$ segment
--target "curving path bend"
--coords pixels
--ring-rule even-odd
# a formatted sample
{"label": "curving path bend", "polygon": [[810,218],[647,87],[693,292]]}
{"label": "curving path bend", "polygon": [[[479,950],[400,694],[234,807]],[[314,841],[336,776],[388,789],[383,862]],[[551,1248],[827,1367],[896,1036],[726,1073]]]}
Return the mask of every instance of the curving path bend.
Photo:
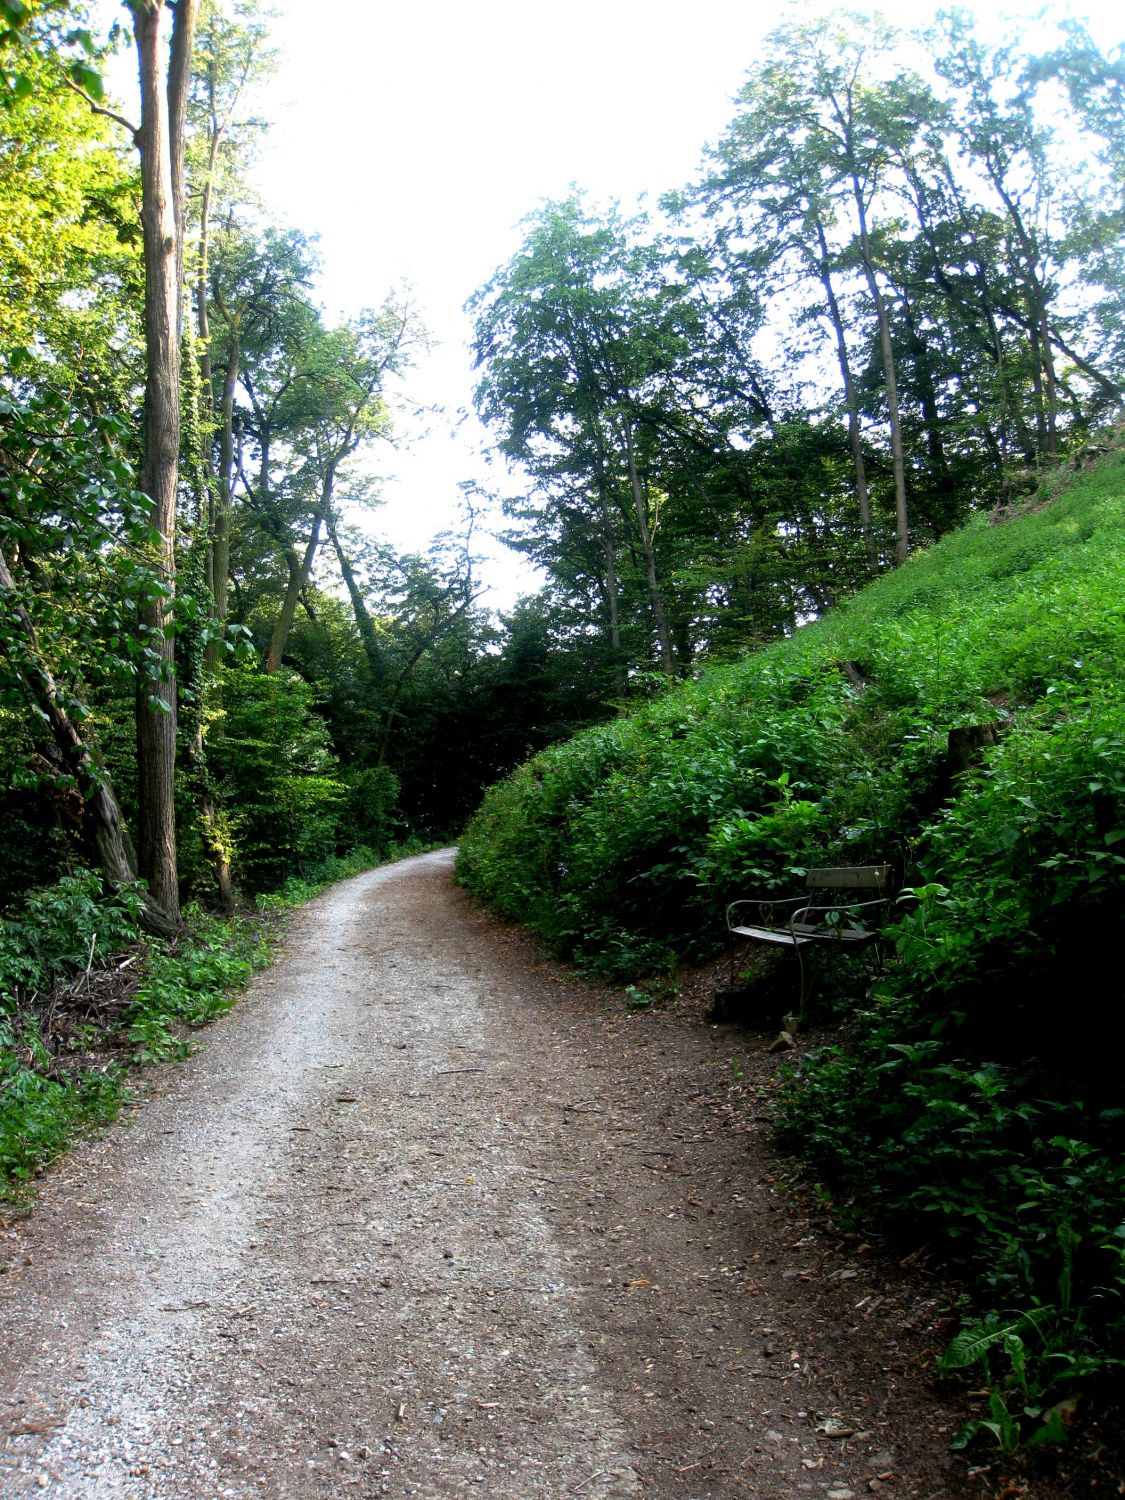
{"label": "curving path bend", "polygon": [[[451,850],[376,870],[329,890],[295,916],[281,956],[184,1066],[163,1071],[131,1124],[84,1143],[43,1184],[35,1216],[0,1235],[0,1496],[205,1500],[215,1497],[488,1496],[490,1500],[724,1500],[728,1497],[854,1496],[897,1476],[896,1495],[960,1495],[941,1436],[907,1468],[893,1442],[908,1423],[913,1351],[899,1348],[897,1321],[866,1327],[857,1306],[892,1295],[795,1217],[747,1126],[731,1125],[729,1037],[658,1016],[629,1017],[473,909],[450,883]],[[828,1287],[828,1300],[808,1307],[811,1281]]]}

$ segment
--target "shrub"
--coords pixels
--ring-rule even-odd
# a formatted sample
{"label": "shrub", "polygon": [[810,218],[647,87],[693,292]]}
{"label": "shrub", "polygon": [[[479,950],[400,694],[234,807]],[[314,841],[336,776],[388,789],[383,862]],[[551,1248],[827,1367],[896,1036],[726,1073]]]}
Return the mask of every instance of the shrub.
{"label": "shrub", "polygon": [[323,719],[315,713],[312,690],[294,673],[284,670],[267,674],[248,668],[230,668],[223,675],[221,699],[224,708],[207,734],[207,751],[216,786],[230,819],[235,879],[255,892],[277,886],[294,870],[320,862],[337,852],[347,795]]}

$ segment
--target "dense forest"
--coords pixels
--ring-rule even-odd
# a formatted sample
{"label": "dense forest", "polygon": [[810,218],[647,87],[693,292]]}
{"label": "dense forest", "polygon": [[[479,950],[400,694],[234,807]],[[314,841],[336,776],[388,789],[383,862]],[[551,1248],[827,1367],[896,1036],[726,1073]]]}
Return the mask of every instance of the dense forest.
{"label": "dense forest", "polygon": [[[790,1136],[859,1203],[927,1222],[1025,1321],[989,1324],[981,1348],[1027,1341],[1066,1320],[1059,1277],[1093,1308],[1062,1369],[1105,1369],[1121,1317],[1119,1124],[1112,1083],[1069,1035],[1051,1057],[1057,987],[1113,963],[1120,941],[1125,735],[1121,689],[1120,419],[1125,379],[1125,63],[1068,20],[1037,50],[987,41],[966,12],[950,11],[922,36],[864,14],[783,24],[763,46],[695,180],[650,205],[595,204],[581,191],[530,208],[516,253],[472,297],[477,410],[512,477],[501,500],[467,478],[428,552],[404,556],[378,538],[378,489],[401,424],[404,377],[429,335],[410,300],[383,289],[339,323],[322,311],[314,225],[282,226],[251,189],[274,65],[266,9],[251,0],[127,0],[114,36],[99,37],[78,0],[0,0],[0,1034],[3,1170],[26,1178],[74,1121],[104,1108],[105,1079],[70,1067],[42,1026],[42,996],[147,933],[150,975],[175,952],[202,974],[248,901],[408,847],[457,838],[488,786],[543,751],[491,794],[463,846],[462,879],[603,973],[636,980],[716,950],[723,901],[752,880],[780,885],[813,861],[893,858],[917,897],[900,926],[898,978],[860,1025],[859,1059],[826,1051],[788,1105]],[[487,523],[543,571],[544,588],[498,616],[487,610],[474,539]],[[885,1103],[887,1081],[987,1157],[993,1216],[939,1139]],[[950,728],[994,724],[997,747],[955,797],[944,758]],[[171,1045],[155,977],[127,1018],[139,1057]],[[136,118],[105,89],[110,51],[134,51],[140,85]]]}

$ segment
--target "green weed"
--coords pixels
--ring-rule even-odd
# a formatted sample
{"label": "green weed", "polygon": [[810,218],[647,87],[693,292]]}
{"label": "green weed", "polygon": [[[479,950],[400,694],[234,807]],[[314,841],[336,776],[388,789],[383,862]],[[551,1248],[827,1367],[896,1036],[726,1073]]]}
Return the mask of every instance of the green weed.
{"label": "green weed", "polygon": [[[1103,1044],[1118,1019],[1106,976],[1118,973],[1125,939],[1125,460],[1119,452],[1037,510],[1001,526],[980,518],[788,639],[680,685],[621,719],[546,750],[489,793],[461,843],[458,878],[502,914],[533,926],[555,950],[623,983],[719,950],[724,905],[739,896],[799,889],[807,866],[891,861],[908,887],[893,932],[894,962],[867,1001],[851,1001],[848,1043],[810,1051],[783,1092],[782,1137],[832,1188],[838,1212],[934,1247],[963,1273],[981,1319],[990,1307],[1056,1308],[1057,1318],[1009,1330],[990,1357],[1009,1371],[982,1426],[1003,1448],[1058,1431],[1048,1399],[1059,1385],[1120,1356],[1122,1334],[1125,1138],[1117,1049]],[[989,726],[977,764],[963,770],[948,755],[950,731]]]}

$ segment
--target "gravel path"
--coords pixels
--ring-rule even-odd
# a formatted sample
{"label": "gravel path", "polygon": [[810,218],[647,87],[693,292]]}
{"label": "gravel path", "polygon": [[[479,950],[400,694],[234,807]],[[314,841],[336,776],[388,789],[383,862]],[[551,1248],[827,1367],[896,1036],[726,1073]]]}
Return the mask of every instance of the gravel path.
{"label": "gravel path", "polygon": [[0,1496],[169,1497],[489,1496],[489,1500],[823,1496],[839,1500],[885,1488],[894,1496],[978,1496],[982,1490],[946,1452],[952,1416],[919,1390],[938,1305],[909,1284],[889,1284],[864,1261],[864,1247],[836,1244],[779,1184],[753,1091],[769,1089],[771,1065],[757,1053],[732,1071],[736,1038],[675,1015],[628,1016],[616,997],[577,983],[472,907],[450,884],[450,852],[375,870],[326,892],[294,918],[282,955],[183,1067],[164,1069],[131,1124],[84,1143],[43,1183],[36,1215],[0,1236]]}

